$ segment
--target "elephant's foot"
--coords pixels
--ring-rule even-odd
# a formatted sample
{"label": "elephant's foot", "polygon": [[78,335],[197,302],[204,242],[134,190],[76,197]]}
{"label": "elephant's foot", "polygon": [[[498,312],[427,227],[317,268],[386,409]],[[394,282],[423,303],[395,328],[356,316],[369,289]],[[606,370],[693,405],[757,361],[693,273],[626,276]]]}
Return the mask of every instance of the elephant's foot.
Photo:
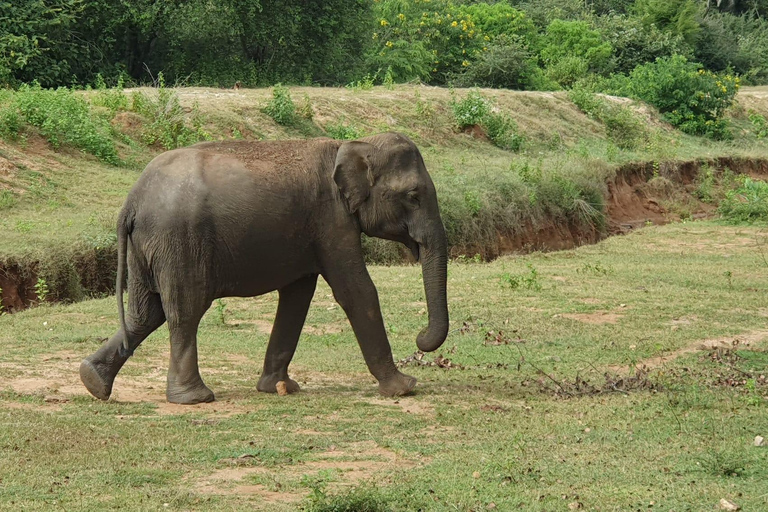
{"label": "elephant's foot", "polygon": [[189,405],[193,404],[213,402],[215,399],[214,393],[201,381],[192,385],[184,386],[176,384],[168,384],[166,395],[168,402],[172,403]]}
{"label": "elephant's foot", "polygon": [[84,359],[80,366],[80,377],[87,390],[95,397],[102,400],[108,400],[111,394],[113,384],[115,375],[110,375],[110,368],[93,362],[89,359]]}
{"label": "elephant's foot", "polygon": [[295,381],[287,377],[282,377],[275,374],[265,375],[267,374],[261,376],[257,384],[257,390],[260,392],[274,393],[278,392],[277,386],[278,382],[283,382],[285,385],[285,392],[289,394],[299,392],[300,388],[299,384]]}
{"label": "elephant's foot", "polygon": [[398,372],[396,374],[386,379],[379,381],[379,393],[383,396],[391,397],[398,396],[402,396],[411,393],[417,382],[417,379],[411,376]]}

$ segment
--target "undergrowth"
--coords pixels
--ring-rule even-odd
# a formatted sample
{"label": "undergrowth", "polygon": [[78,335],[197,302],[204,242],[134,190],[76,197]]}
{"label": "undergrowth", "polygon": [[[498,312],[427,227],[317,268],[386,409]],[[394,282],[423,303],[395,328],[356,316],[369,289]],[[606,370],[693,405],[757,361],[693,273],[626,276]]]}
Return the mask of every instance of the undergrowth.
{"label": "undergrowth", "polygon": [[70,146],[91,154],[109,164],[116,165],[121,163],[110,126],[107,120],[96,115],[92,112],[87,101],[81,96],[66,88],[53,89],[44,89],[37,84],[29,86],[24,85],[17,91],[3,91],[0,95],[0,136],[13,141],[25,136],[25,124],[36,128],[55,150],[65,146]]}
{"label": "undergrowth", "polygon": [[738,188],[728,191],[719,206],[718,211],[724,219],[732,223],[748,223],[768,221],[768,183],[761,180],[753,179],[748,176],[740,176],[737,180],[739,184]]}

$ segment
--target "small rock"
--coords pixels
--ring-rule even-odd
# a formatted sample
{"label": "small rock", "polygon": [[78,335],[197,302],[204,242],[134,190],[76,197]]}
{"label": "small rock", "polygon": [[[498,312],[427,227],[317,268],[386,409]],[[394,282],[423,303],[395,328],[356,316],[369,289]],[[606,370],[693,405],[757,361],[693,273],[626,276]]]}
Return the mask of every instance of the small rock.
{"label": "small rock", "polygon": [[578,510],[583,508],[583,504],[579,502],[572,502],[568,504],[568,509],[571,510]]}
{"label": "small rock", "polygon": [[487,505],[486,509],[491,510],[496,509],[497,506],[496,505],[494,502],[492,502]]}
{"label": "small rock", "polygon": [[278,395],[280,396],[284,396],[288,395],[288,393],[285,381],[278,381],[276,385],[276,390]]}
{"label": "small rock", "polygon": [[591,428],[588,427],[584,429],[584,432],[587,433],[591,432]]}
{"label": "small rock", "polygon": [[473,471],[472,477],[476,479],[480,478],[481,475],[480,472],[476,471],[474,473]]}
{"label": "small rock", "polygon": [[732,511],[737,511],[741,510],[741,507],[733,502],[723,498],[719,502],[719,507],[721,510]]}
{"label": "small rock", "polygon": [[754,446],[763,446],[765,441],[764,437],[758,435],[758,436],[755,437],[754,442]]}

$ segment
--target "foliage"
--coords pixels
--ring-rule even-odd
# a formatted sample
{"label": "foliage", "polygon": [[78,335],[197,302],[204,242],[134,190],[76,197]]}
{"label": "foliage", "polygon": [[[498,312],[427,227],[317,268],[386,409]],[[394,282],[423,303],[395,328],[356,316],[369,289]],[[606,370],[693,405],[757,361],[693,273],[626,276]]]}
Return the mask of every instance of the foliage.
{"label": "foliage", "polygon": [[389,69],[395,82],[417,79],[439,84],[446,83],[452,75],[459,73],[481,51],[484,41],[480,36],[471,15],[464,11],[450,0],[382,0],[374,4],[376,24],[372,37],[372,44],[367,57],[370,66],[374,69]]}
{"label": "foliage", "polygon": [[111,130],[109,124],[92,113],[88,104],[82,96],[67,88],[59,88],[55,90],[42,89],[38,83],[31,86],[24,85],[16,92],[4,95],[1,100],[5,102],[0,109],[0,117],[8,122],[2,129],[2,135],[12,139],[18,137],[22,127],[21,120],[37,128],[42,136],[56,149],[65,146],[72,146],[94,155],[103,161],[115,165],[121,163],[113,140],[110,138]]}
{"label": "foliage", "polygon": [[530,78],[536,68],[536,62],[522,38],[501,34],[492,41],[488,42],[482,53],[466,67],[463,72],[453,79],[453,84],[461,87],[474,86],[516,89],[526,89],[531,85]]}
{"label": "foliage", "polygon": [[473,89],[461,100],[452,99],[451,105],[454,121],[459,130],[476,125],[480,125],[491,110],[491,106],[489,102],[477,89]]}
{"label": "foliage", "polygon": [[739,78],[728,75],[721,75],[701,69],[698,64],[690,62],[684,57],[676,55],[671,57],[658,59],[653,63],[644,64],[634,69],[627,77],[615,76],[606,88],[611,92],[636,98],[647,102],[656,107],[671,124],[692,135],[704,135],[717,139],[731,138],[724,115],[726,110],[732,104],[740,82]]}
{"label": "foliage", "polygon": [[768,137],[768,120],[762,115],[756,112],[752,111],[748,116],[754,130],[754,132],[757,138],[764,138]]}
{"label": "foliage", "polygon": [[575,87],[568,92],[569,97],[577,107],[590,117],[598,120],[604,124],[609,140],[622,149],[636,149],[644,137],[645,131],[643,124],[635,117],[630,109],[602,98],[582,87]]}
{"label": "foliage", "polygon": [[758,221],[764,222],[768,220],[768,182],[760,180],[755,180],[747,176],[741,176],[738,188],[727,192],[725,198],[720,204],[718,210],[723,218],[732,223],[750,223]]}
{"label": "foliage", "polygon": [[594,18],[595,26],[613,49],[609,64],[606,67],[614,72],[621,73],[628,73],[641,64],[652,62],[659,57],[668,57],[675,54],[687,55],[691,51],[681,37],[661,30],[656,24],[644,24],[641,18],[627,15],[611,14]]}
{"label": "foliage", "polygon": [[542,290],[542,286],[537,269],[532,264],[527,264],[528,272],[521,274],[512,274],[508,272],[503,273],[501,277],[502,284],[514,290],[521,289],[525,289],[538,292]]}
{"label": "foliage", "polygon": [[289,126],[295,122],[296,108],[289,91],[288,88],[280,84],[276,84],[272,90],[272,98],[262,110],[267,115],[280,125]]}
{"label": "foliage", "polygon": [[524,142],[524,137],[517,133],[518,129],[516,123],[507,113],[491,111],[486,115],[482,121],[482,125],[485,129],[488,136],[495,146],[511,151],[517,152],[522,149]]}
{"label": "foliage", "polygon": [[597,72],[603,70],[608,63],[612,52],[611,44],[604,40],[600,32],[591,28],[587,22],[581,21],[574,21],[554,20],[547,28],[542,41],[542,47],[540,55],[546,67],[548,76],[562,86],[569,86],[585,76],[589,72]]}
{"label": "foliage", "polygon": [[364,136],[364,132],[353,124],[347,124],[342,121],[326,124],[324,128],[328,136],[334,139],[341,140],[355,140]]}
{"label": "foliage", "polygon": [[49,288],[47,283],[45,279],[41,277],[39,277],[36,282],[34,287],[35,291],[36,299],[37,297],[38,302],[45,302],[49,294]]}
{"label": "foliage", "polygon": [[451,106],[456,127],[461,130],[477,125],[483,127],[490,140],[498,147],[513,151],[519,151],[522,147],[524,141],[523,137],[516,133],[517,125],[511,117],[495,108],[490,100],[486,99],[477,89],[473,89],[462,99],[458,100],[454,97],[451,102]]}
{"label": "foliage", "polygon": [[132,110],[147,118],[151,123],[143,130],[142,140],[146,145],[158,144],[168,150],[189,145],[210,138],[202,126],[202,120],[194,108],[190,119],[193,126],[189,126],[188,118],[179,101],[178,96],[172,89],[165,87],[162,72],[159,76],[159,85],[156,96],[136,91],[132,93]]}
{"label": "foliage", "polygon": [[665,31],[682,38],[690,47],[694,47],[701,32],[701,27],[697,18],[701,4],[693,0],[636,0],[634,9],[646,25],[654,25]]}

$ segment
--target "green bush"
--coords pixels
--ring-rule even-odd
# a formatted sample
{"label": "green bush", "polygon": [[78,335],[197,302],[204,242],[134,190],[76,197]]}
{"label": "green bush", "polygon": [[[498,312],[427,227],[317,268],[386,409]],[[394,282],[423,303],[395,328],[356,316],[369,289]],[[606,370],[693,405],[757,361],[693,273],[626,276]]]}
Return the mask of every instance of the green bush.
{"label": "green bush", "polygon": [[462,99],[458,100],[454,97],[451,102],[455,125],[460,130],[477,125],[482,127],[494,145],[503,149],[518,151],[522,148],[525,139],[517,133],[517,125],[510,116],[502,112],[494,110],[492,102],[484,97],[477,89],[471,91]]}
{"label": "green bush", "polygon": [[115,165],[121,163],[115,145],[110,136],[111,129],[107,121],[92,114],[88,104],[82,96],[66,88],[52,90],[42,89],[38,84],[30,86],[24,85],[16,93],[9,97],[11,103],[5,107],[2,117],[6,119],[12,119],[15,124],[11,132],[18,133],[19,129],[18,120],[11,110],[17,110],[20,118],[39,129],[41,133],[56,150],[64,145],[75,147],[93,155],[105,162]]}
{"label": "green bush", "polygon": [[112,115],[119,111],[128,109],[128,98],[125,94],[123,89],[124,83],[123,77],[119,77],[115,87],[108,88],[101,74],[97,74],[95,86],[96,90],[96,94],[92,97],[91,102],[94,105],[106,108]]}
{"label": "green bush", "polygon": [[530,83],[529,79],[536,68],[536,63],[524,41],[517,37],[502,34],[487,44],[482,53],[466,67],[464,71],[453,79],[452,84],[459,87],[477,86],[516,89],[526,89]]}
{"label": "green bush", "polygon": [[161,72],[159,78],[159,86],[157,96],[153,97],[142,92],[133,92],[132,97],[132,110],[149,119],[150,125],[143,130],[142,140],[146,145],[159,144],[168,150],[189,145],[210,138],[202,126],[202,120],[194,107],[192,114],[189,119],[179,101],[178,95],[171,89],[165,87]]}
{"label": "green bush", "polygon": [[458,100],[452,97],[451,105],[454,121],[459,130],[476,125],[480,125],[485,118],[490,112],[491,106],[488,100],[477,90],[471,90],[464,99]]}
{"label": "green bush", "polygon": [[725,112],[732,104],[740,83],[739,78],[728,75],[720,75],[701,69],[698,64],[690,62],[683,56],[677,55],[667,58],[661,58],[652,63],[644,64],[634,69],[629,76],[614,76],[607,84],[608,91],[642,100],[656,107],[670,123],[687,133],[694,135],[703,135],[717,139],[725,139],[731,137],[727,121],[724,117]]}
{"label": "green bush", "polygon": [[755,134],[757,138],[763,138],[768,137],[768,122],[764,116],[753,111],[749,112],[749,119],[753,127]]}
{"label": "green bush", "polygon": [[263,109],[263,112],[273,119],[276,122],[281,125],[288,126],[292,125],[295,121],[296,113],[296,108],[289,91],[288,88],[280,84],[276,84],[272,91],[273,97]]}
{"label": "green bush", "polygon": [[517,125],[513,119],[507,114],[499,112],[489,112],[482,121],[482,125],[485,129],[488,136],[495,146],[511,151],[517,152],[522,149],[524,142],[524,138],[517,133]]}
{"label": "green bush", "polygon": [[642,122],[636,118],[630,109],[614,103],[602,98],[582,87],[575,87],[568,92],[569,97],[577,107],[590,117],[602,122],[605,126],[608,139],[620,148],[629,150],[637,148],[645,136],[646,132]]}
{"label": "green bush", "polygon": [[324,129],[328,136],[334,139],[341,140],[355,140],[360,138],[364,135],[363,131],[354,125],[350,124],[346,124],[342,121],[335,123],[328,123]]}
{"label": "green bush", "polygon": [[720,204],[718,211],[723,218],[733,223],[752,223],[758,221],[768,221],[768,183],[761,180],[754,180],[746,175],[739,178],[740,186],[733,190],[728,191],[725,198]]}
{"label": "green bush", "polygon": [[589,24],[584,21],[567,21],[555,19],[547,28],[542,41],[540,56],[546,67],[546,72],[550,79],[565,87],[569,86],[585,76],[590,72],[600,72],[605,70],[612,53],[611,44],[603,40],[602,34],[598,31],[590,28]]}
{"label": "green bush", "polygon": [[689,54],[690,50],[681,37],[662,30],[655,25],[645,25],[639,17],[613,14],[595,18],[595,26],[601,33],[604,39],[611,45],[613,52],[608,67],[611,71],[619,73],[629,73],[637,66],[661,57],[668,57],[675,54]]}

